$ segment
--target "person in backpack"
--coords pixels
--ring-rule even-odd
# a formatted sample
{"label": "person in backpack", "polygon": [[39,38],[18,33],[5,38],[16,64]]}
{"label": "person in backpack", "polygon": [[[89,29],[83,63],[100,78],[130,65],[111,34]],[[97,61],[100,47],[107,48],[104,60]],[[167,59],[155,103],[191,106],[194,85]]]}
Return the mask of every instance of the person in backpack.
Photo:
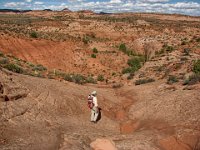
{"label": "person in backpack", "polygon": [[99,116],[99,111],[97,99],[97,93],[98,92],[94,91],[91,93],[92,94],[88,96],[88,105],[91,110],[91,122],[97,123],[95,122],[97,122],[98,114]]}

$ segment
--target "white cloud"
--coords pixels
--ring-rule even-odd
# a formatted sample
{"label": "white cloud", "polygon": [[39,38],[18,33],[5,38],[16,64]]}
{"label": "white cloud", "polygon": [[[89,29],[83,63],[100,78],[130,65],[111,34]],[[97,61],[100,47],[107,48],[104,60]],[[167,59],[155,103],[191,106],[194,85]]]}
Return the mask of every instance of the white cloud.
{"label": "white cloud", "polygon": [[199,9],[200,11],[200,4],[199,3],[191,2],[186,3],[184,2],[179,2],[173,5],[171,5],[171,7],[179,9]]}
{"label": "white cloud", "polygon": [[36,5],[40,5],[44,4],[44,3],[40,1],[37,1],[33,3]]}
{"label": "white cloud", "polygon": [[5,7],[9,7],[10,8],[15,7],[19,7],[20,9],[20,6],[24,6],[26,4],[23,2],[7,2],[9,3],[5,3],[4,6]]}
{"label": "white cloud", "polygon": [[123,2],[120,0],[110,0],[110,3],[113,4],[118,4]]}
{"label": "white cloud", "polygon": [[165,3],[170,1],[168,0],[141,0],[137,2],[148,3]]}
{"label": "white cloud", "polygon": [[32,2],[32,0],[24,0],[27,2]]}

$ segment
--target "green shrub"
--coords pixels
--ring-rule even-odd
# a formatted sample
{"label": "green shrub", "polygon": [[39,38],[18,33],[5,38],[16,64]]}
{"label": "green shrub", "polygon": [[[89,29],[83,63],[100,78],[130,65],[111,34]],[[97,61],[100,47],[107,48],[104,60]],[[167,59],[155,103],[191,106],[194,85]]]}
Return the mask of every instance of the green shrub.
{"label": "green shrub", "polygon": [[73,82],[72,75],[68,74],[65,74],[64,76],[64,80],[71,82]]}
{"label": "green shrub", "polygon": [[170,54],[173,50],[174,52],[174,47],[170,46],[166,44],[165,44],[161,47],[163,48],[159,51],[157,51],[156,50],[155,55],[160,55],[165,53],[166,52],[170,52]]}
{"label": "green shrub", "polygon": [[141,62],[140,58],[136,57],[129,59],[127,63],[130,67],[133,67],[139,69],[141,68]]}
{"label": "green shrub", "polygon": [[180,61],[187,61],[189,59],[186,57],[182,57],[181,56]]}
{"label": "green shrub", "polygon": [[128,68],[124,68],[122,71],[123,74],[128,73],[133,73],[141,68],[141,61],[143,61],[142,57],[134,57],[130,59],[129,59],[127,63],[129,66]]}
{"label": "green shrub", "polygon": [[97,80],[98,81],[104,81],[104,76],[102,75],[98,75]]}
{"label": "green shrub", "polygon": [[184,49],[184,53],[187,57],[190,53],[190,49],[189,48],[186,48]]}
{"label": "green shrub", "polygon": [[96,83],[96,81],[93,77],[89,76],[86,78],[86,82],[89,83],[97,84]]}
{"label": "green shrub", "polygon": [[43,71],[47,70],[47,68],[40,64],[39,64],[35,66],[34,66],[32,70],[35,71]]}
{"label": "green shrub", "polygon": [[85,77],[79,74],[74,74],[76,75],[72,75],[72,81],[75,83],[80,84],[84,84],[86,82]]}
{"label": "green shrub", "polygon": [[177,77],[172,75],[171,77],[170,75],[167,81],[167,84],[172,84],[178,82],[178,81]]}
{"label": "green shrub", "polygon": [[155,54],[156,55],[164,54],[165,52],[164,48],[163,47],[160,51],[156,51]]}
{"label": "green shrub", "polygon": [[186,45],[187,42],[186,41],[182,41],[181,44],[182,45]]}
{"label": "green shrub", "polygon": [[78,84],[82,84],[86,83],[86,81],[85,77],[79,74],[65,74],[64,76],[64,80],[71,82],[77,83]]}
{"label": "green shrub", "polygon": [[166,52],[171,52],[175,49],[173,47],[166,44],[165,45],[164,43],[163,48]]}
{"label": "green shrub", "polygon": [[184,79],[183,85],[192,85],[196,84],[200,82],[200,75],[199,74],[195,74],[190,76],[189,77],[189,78],[185,80]]}
{"label": "green shrub", "polygon": [[34,67],[35,65],[30,62],[27,62],[27,65],[31,66],[29,67]]}
{"label": "green shrub", "polygon": [[132,56],[136,55],[133,51],[128,49],[124,43],[122,43],[121,45],[120,43],[119,50],[121,51],[125,54],[129,55],[127,56]]}
{"label": "green shrub", "polygon": [[4,55],[1,51],[0,53],[0,57],[4,57]]}
{"label": "green shrub", "polygon": [[30,34],[30,37],[33,38],[38,38],[38,36],[36,32],[34,31],[33,30]]}
{"label": "green shrub", "polygon": [[127,49],[125,43],[121,43],[123,44],[120,44],[119,49],[121,51],[125,53],[126,53]]}
{"label": "green shrub", "polygon": [[93,58],[96,58],[96,54],[91,54],[92,59]]}
{"label": "green shrub", "polygon": [[93,48],[93,53],[98,53],[98,52],[97,48]]}
{"label": "green shrub", "polygon": [[84,36],[82,40],[84,44],[88,44],[90,40],[88,36]]}
{"label": "green shrub", "polygon": [[198,38],[197,37],[196,42],[200,42],[200,38]]}
{"label": "green shrub", "polygon": [[22,68],[19,66],[15,64],[11,64],[13,63],[9,64],[8,64],[3,67],[13,72],[19,73],[23,73],[24,72],[23,68]]}
{"label": "green shrub", "polygon": [[193,65],[193,72],[197,74],[200,74],[200,59],[196,61],[195,61]]}
{"label": "green shrub", "polygon": [[131,73],[133,73],[138,70],[134,67],[127,67],[129,68],[125,68],[122,70],[122,74]]}
{"label": "green shrub", "polygon": [[114,72],[113,71],[112,76],[115,76],[117,74]]}
{"label": "green shrub", "polygon": [[146,78],[148,79],[142,79],[136,80],[135,85],[145,84],[148,83],[156,81],[155,80],[151,78]]}
{"label": "green shrub", "polygon": [[0,58],[0,64],[8,64],[9,63],[9,59],[7,58]]}

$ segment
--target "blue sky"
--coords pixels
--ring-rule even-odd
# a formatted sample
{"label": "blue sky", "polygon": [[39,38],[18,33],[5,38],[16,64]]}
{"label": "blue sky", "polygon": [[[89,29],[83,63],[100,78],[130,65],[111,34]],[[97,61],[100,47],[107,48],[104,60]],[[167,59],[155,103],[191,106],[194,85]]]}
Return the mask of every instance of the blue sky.
{"label": "blue sky", "polygon": [[102,12],[100,11],[109,12],[150,12],[169,13],[184,14],[189,15],[200,16],[200,0],[0,0],[0,8],[3,9],[7,8],[8,9],[30,9],[34,10],[43,9],[62,10],[64,8],[68,8],[73,11],[86,9],[88,10],[92,10],[96,12]]}

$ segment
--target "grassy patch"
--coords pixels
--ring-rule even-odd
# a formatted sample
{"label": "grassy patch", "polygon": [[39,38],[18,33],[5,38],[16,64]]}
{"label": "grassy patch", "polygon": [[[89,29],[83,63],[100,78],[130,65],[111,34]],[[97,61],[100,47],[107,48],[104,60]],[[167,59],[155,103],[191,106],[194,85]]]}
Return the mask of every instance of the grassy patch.
{"label": "grassy patch", "polygon": [[136,80],[135,85],[145,84],[148,83],[156,81],[154,80],[156,79],[148,78],[146,79],[142,79]]}
{"label": "grassy patch", "polygon": [[170,53],[176,49],[172,46],[165,44],[161,47],[163,48],[159,51],[156,51],[155,54],[157,55],[161,55],[166,53]]}
{"label": "grassy patch", "polygon": [[176,76],[172,76],[174,75],[170,76],[169,75],[167,82],[167,84],[171,84],[175,83],[179,81]]}
{"label": "grassy patch", "polygon": [[189,78],[185,80],[184,79],[183,85],[192,85],[196,84],[200,82],[200,75],[199,74],[195,74],[190,76],[189,77]]}
{"label": "grassy patch", "polygon": [[9,59],[7,58],[0,58],[0,64],[4,64],[2,65],[7,64],[9,63]]}
{"label": "grassy patch", "polygon": [[101,82],[105,80],[103,75],[99,75],[98,74],[97,81],[101,81]]}
{"label": "grassy patch", "polygon": [[132,56],[136,55],[133,51],[128,49],[125,44],[126,43],[123,43],[119,45],[119,50],[123,52],[123,53],[129,55],[127,56]]}
{"label": "grassy patch", "polygon": [[24,72],[23,68],[22,68],[19,66],[15,64],[13,64],[11,63],[6,65],[3,67],[13,72],[19,73],[23,73]]}
{"label": "grassy patch", "polygon": [[91,54],[92,59],[93,58],[96,58],[96,54]]}
{"label": "grassy patch", "polygon": [[32,70],[35,71],[46,71],[47,69],[47,68],[40,64],[37,64],[39,65],[34,66]]}
{"label": "grassy patch", "polygon": [[34,31],[33,30],[30,34],[30,37],[33,38],[38,38],[38,34]]}
{"label": "grassy patch", "polygon": [[98,53],[98,52],[97,48],[93,48],[93,53]]}
{"label": "grassy patch", "polygon": [[123,74],[128,73],[133,73],[140,69],[141,67],[141,62],[144,62],[142,61],[144,60],[139,57],[134,57],[130,59],[127,61],[127,64],[130,66],[128,68],[124,68],[122,71]]}
{"label": "grassy patch", "polygon": [[197,74],[200,74],[200,59],[196,61],[195,61],[193,65],[193,72]]}

